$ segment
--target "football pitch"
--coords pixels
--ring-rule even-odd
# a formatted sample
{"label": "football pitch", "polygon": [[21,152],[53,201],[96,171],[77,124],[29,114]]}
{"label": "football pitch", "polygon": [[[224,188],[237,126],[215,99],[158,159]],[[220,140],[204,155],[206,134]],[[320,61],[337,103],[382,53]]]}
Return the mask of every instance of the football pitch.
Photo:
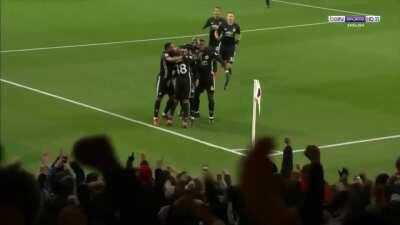
{"label": "football pitch", "polygon": [[[257,122],[257,135],[273,135],[278,140],[278,150],[282,148],[283,137],[291,137],[294,148],[300,150],[310,143],[322,146],[322,158],[328,180],[334,181],[339,167],[347,166],[353,173],[366,172],[371,177],[382,171],[392,172],[395,160],[400,154],[400,2],[396,0],[369,1],[361,0],[298,0],[272,1],[272,8],[266,9],[264,1],[196,1],[172,0],[168,1],[86,0],[1,0],[1,142],[6,151],[4,156],[9,160],[20,159],[27,168],[33,171],[38,168],[41,153],[48,150],[55,157],[61,149],[69,152],[74,141],[84,135],[105,133],[111,137],[122,163],[131,152],[145,153],[151,162],[161,159],[179,169],[199,174],[201,166],[207,164],[215,173],[227,169],[235,174],[242,155],[250,141],[251,127],[253,79],[259,79],[263,90],[261,115]],[[159,70],[159,60],[164,43],[170,40],[180,45],[189,42],[193,36],[207,37],[208,31],[200,30],[216,4],[224,11],[234,11],[242,30],[242,38],[229,89],[223,90],[224,77],[221,72],[216,82],[216,122],[208,125],[206,96],[202,96],[201,117],[191,129],[181,129],[178,119],[172,128],[151,126],[156,76]],[[328,15],[381,15],[381,23],[369,23],[362,27],[349,27],[345,24],[328,23]],[[296,163],[302,164],[306,161],[299,150],[295,155]],[[281,157],[279,153],[273,157],[279,165]]]}

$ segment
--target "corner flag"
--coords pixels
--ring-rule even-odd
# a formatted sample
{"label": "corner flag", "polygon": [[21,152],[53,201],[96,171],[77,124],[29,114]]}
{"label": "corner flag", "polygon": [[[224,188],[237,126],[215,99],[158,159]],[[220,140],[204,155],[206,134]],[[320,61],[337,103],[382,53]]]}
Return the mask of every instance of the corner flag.
{"label": "corner flag", "polygon": [[259,114],[260,116],[261,110],[260,106],[261,102],[261,97],[262,95],[261,88],[260,84],[258,80],[253,80],[255,81],[254,84],[254,98],[257,104]]}
{"label": "corner flag", "polygon": [[255,144],[256,130],[256,121],[257,114],[256,112],[258,107],[258,113],[260,116],[261,112],[261,105],[260,107],[262,94],[260,83],[259,80],[254,80],[253,93],[253,108],[252,127],[252,142],[253,146]]}

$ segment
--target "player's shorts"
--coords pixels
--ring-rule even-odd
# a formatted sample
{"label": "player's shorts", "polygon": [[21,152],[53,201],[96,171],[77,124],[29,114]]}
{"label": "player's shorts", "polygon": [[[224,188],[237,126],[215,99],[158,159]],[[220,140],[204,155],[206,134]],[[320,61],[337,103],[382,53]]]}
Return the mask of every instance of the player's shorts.
{"label": "player's shorts", "polygon": [[216,40],[210,40],[209,43],[209,48],[213,49],[211,50],[216,50],[218,53],[220,42]]}
{"label": "player's shorts", "polygon": [[174,93],[174,88],[172,80],[170,79],[161,78],[159,75],[157,79],[156,90],[156,96],[158,97],[162,97],[165,95],[173,95]]}
{"label": "player's shorts", "polygon": [[175,97],[179,100],[183,100],[188,99],[191,97],[192,93],[192,84],[190,76],[181,76],[175,78]]}
{"label": "player's shorts", "polygon": [[215,81],[214,77],[210,74],[209,78],[200,78],[199,80],[199,84],[196,91],[200,93],[202,93],[204,91],[208,91],[206,92],[211,93],[215,91]]}
{"label": "player's shorts", "polygon": [[234,62],[235,50],[235,46],[231,46],[221,45],[220,48],[220,55],[222,59],[223,60],[228,62],[232,64]]}

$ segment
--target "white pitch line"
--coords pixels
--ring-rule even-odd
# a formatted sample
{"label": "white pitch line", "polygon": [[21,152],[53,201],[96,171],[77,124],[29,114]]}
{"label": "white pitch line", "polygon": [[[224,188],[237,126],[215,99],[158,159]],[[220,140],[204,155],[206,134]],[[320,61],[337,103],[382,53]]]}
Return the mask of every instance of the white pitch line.
{"label": "white pitch line", "polygon": [[305,24],[291,25],[282,26],[274,27],[258,28],[254,29],[250,29],[242,31],[244,33],[254,32],[259,31],[267,31],[283,29],[295,28],[304,27],[314,26],[328,24],[331,22],[318,22],[316,23],[309,23]]}
{"label": "white pitch line", "polygon": [[237,151],[247,151],[248,149],[237,148],[234,148],[230,150]]}
{"label": "white pitch line", "polygon": [[[175,40],[188,38],[195,37],[206,36],[209,34],[201,33],[202,34],[197,34],[177,36],[162,37],[158,38],[141,39],[121,41],[106,42],[92,43],[81,44],[71,45],[66,45],[47,47],[30,48],[22,49],[14,49],[4,50],[0,51],[0,53],[12,53],[25,52],[40,51],[60,49],[87,47],[101,46],[116,45],[136,43],[150,42],[154,41],[171,40]],[[319,22],[317,23],[312,23],[292,25],[279,26],[271,27],[257,28],[253,29],[243,30],[242,33],[246,33],[260,31],[266,31],[286,29],[304,27],[314,26],[327,24],[330,22]]]}
{"label": "white pitch line", "polygon": [[[393,135],[389,136],[375,138],[372,138],[368,139],[351,141],[347,142],[340,143],[327,145],[317,146],[321,149],[326,149],[344,146],[357,144],[364,143],[375,142],[385,140],[396,139],[400,138],[400,135]],[[306,150],[304,149],[298,149],[293,151],[293,153],[296,153],[303,152]],[[274,153],[270,155],[272,156],[278,156],[283,154],[283,152],[277,152],[279,153]]]}
{"label": "white pitch line", "polygon": [[[1,50],[0,53],[13,53],[22,52],[39,51],[59,49],[85,47],[102,46],[123,44],[138,43],[155,41],[168,40],[174,40],[188,38],[196,36],[206,36],[209,34],[203,33],[201,34],[197,34],[177,36],[163,37],[155,38],[141,39],[121,41],[104,42],[94,43],[79,44],[71,45],[66,45],[46,47],[42,47],[21,49],[17,49]],[[291,2],[279,0],[272,0],[272,1],[284,4],[292,5],[296,6],[312,8],[330,11],[340,12],[352,14],[363,15],[371,15],[366,13],[355,12],[344,10],[306,4],[295,2]],[[276,30],[312,26],[328,24],[330,22],[317,22],[319,23],[314,23],[291,25],[281,26],[260,28],[250,29],[241,31],[244,33],[249,32],[261,31]]]}
{"label": "white pitch line", "polygon": [[70,103],[86,108],[94,110],[117,118],[137,124],[147,127],[151,128],[171,134],[179,137],[199,143],[210,147],[228,152],[235,154],[235,155],[244,156],[244,154],[240,153],[224,147],[217,145],[195,138],[186,135],[170,130],[159,127],[154,126],[150,124],[137,120],[128,117],[120,114],[115,113],[93,106],[80,102],[70,99],[63,97],[47,92],[37,89],[23,85],[18,83],[3,79],[0,79],[1,82],[18,87],[24,89],[54,98]]}
{"label": "white pitch line", "polygon": [[312,8],[324,10],[329,11],[340,12],[352,14],[361,15],[372,15],[367,13],[356,12],[344,10],[332,8],[329,8],[320,6],[312,5],[301,3],[289,1],[275,0],[273,0],[271,1],[276,2],[284,4],[292,5],[296,6]]}
{"label": "white pitch line", "polygon": [[173,36],[156,38],[142,39],[131,40],[121,41],[106,42],[92,43],[81,44],[71,45],[66,45],[47,47],[30,48],[22,49],[16,49],[4,50],[0,51],[2,53],[9,53],[22,52],[39,51],[48,50],[61,49],[72,48],[87,47],[100,46],[115,45],[124,44],[135,43],[148,42],[155,41],[168,40],[172,40],[188,38],[196,36],[204,36],[207,34],[195,34],[191,35]]}
{"label": "white pitch line", "polygon": [[[400,135],[391,135],[393,136],[388,136],[375,138],[360,140],[351,141],[347,142],[334,144],[319,146],[320,149],[324,149],[338,147],[344,146],[357,144],[362,143],[375,142],[385,140],[396,139],[400,138]],[[304,149],[300,149],[298,150],[294,150],[294,152],[304,152]]]}
{"label": "white pitch line", "polygon": [[[0,79],[1,82],[11,85],[34,92],[51,97],[67,102],[86,108],[96,111],[121,119],[144,126],[165,132],[179,137],[199,143],[213,148],[218,149],[235,154],[235,155],[244,156],[246,155],[238,151],[244,151],[248,149],[230,149],[217,145],[195,138],[186,135],[170,130],[159,127],[154,126],[150,124],[137,120],[128,117],[120,114],[115,113],[93,106],[70,99],[57,95],[37,89],[4,79]],[[389,136],[381,137],[346,142],[334,144],[326,145],[319,146],[320,149],[325,149],[338,147],[357,144],[362,143],[375,142],[385,140],[396,139],[400,138],[400,135],[393,135]],[[277,151],[274,153],[270,156],[278,156],[284,153],[281,151]],[[299,149],[292,151],[295,153],[304,152],[304,149]]]}

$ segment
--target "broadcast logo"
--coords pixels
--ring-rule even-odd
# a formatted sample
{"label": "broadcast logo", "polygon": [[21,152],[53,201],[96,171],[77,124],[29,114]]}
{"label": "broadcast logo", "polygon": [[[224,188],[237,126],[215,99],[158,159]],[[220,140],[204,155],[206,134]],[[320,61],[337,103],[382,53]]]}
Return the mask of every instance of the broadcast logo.
{"label": "broadcast logo", "polygon": [[348,27],[364,27],[366,23],[378,23],[381,21],[381,17],[379,16],[375,16],[371,15],[365,16],[357,15],[355,16],[329,16],[328,18],[328,22],[331,23],[344,23],[348,25]]}

